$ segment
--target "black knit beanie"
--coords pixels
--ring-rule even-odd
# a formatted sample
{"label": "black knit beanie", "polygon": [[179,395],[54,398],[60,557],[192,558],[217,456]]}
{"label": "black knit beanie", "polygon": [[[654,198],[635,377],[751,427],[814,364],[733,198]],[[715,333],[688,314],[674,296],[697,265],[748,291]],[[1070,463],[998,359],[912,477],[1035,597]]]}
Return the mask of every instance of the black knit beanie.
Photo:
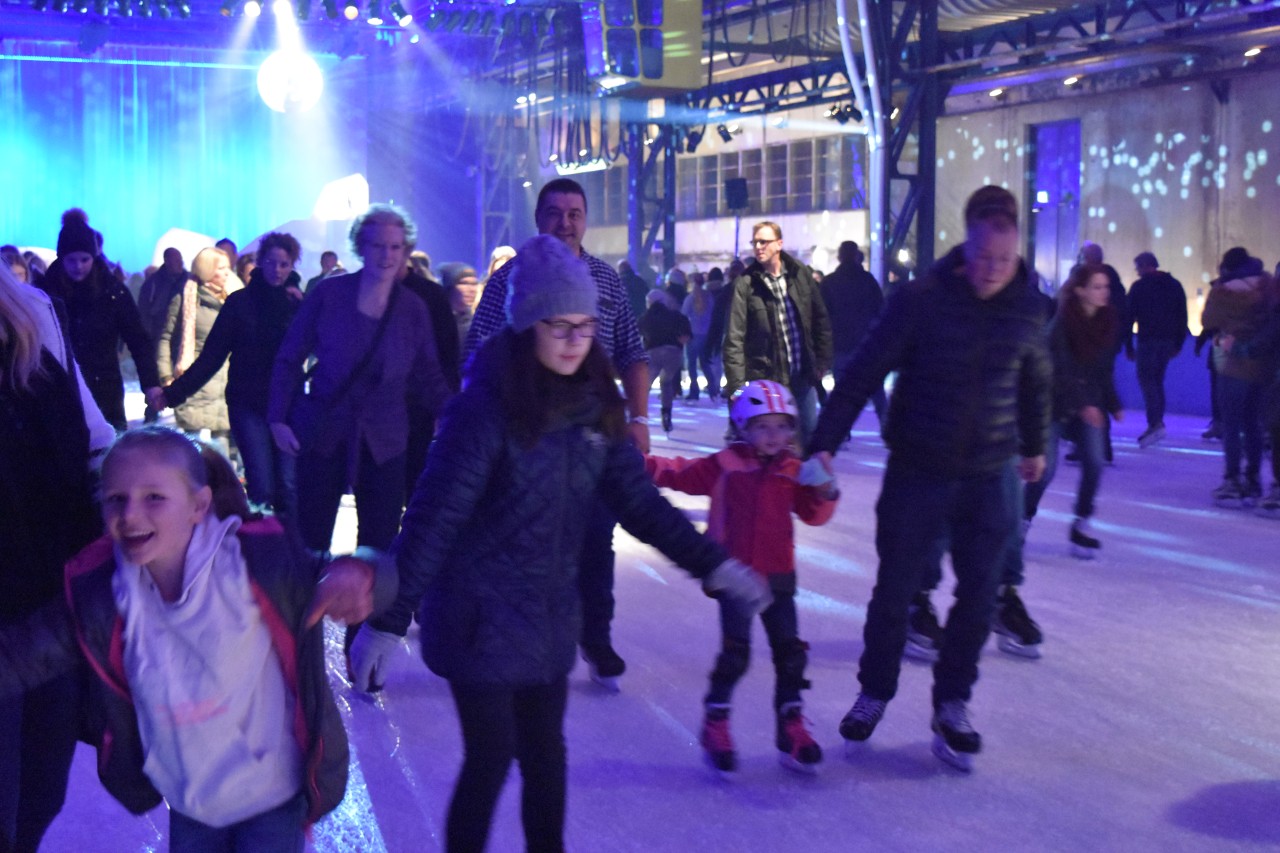
{"label": "black knit beanie", "polygon": [[62,257],[73,252],[84,252],[96,258],[99,252],[96,232],[88,225],[87,214],[79,208],[73,208],[63,213],[62,226],[57,243],[57,256]]}

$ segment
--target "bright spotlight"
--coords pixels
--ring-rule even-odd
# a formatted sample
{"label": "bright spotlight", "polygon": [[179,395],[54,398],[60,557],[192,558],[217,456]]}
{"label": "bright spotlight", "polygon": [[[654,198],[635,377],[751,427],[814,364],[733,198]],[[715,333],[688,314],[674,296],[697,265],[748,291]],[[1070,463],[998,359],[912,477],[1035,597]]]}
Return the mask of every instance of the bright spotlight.
{"label": "bright spotlight", "polygon": [[1247,58],[1252,58],[1257,56],[1261,54],[1263,48],[1257,47],[1252,47],[1244,52],[1244,56]]}
{"label": "bright spotlight", "polygon": [[317,103],[323,91],[324,83],[322,71],[313,58],[299,50],[282,50],[271,54],[263,63],[258,72],[258,91],[264,102],[275,111],[285,113],[295,113],[307,111]]}
{"label": "bright spotlight", "polygon": [[294,15],[294,8],[290,0],[274,0],[271,7],[274,14],[278,17],[289,17]]}
{"label": "bright spotlight", "polygon": [[400,2],[394,2],[390,7],[391,14],[401,27],[408,27],[413,21],[413,17]]}
{"label": "bright spotlight", "polygon": [[256,0],[247,0],[244,6],[243,13],[246,17],[255,18],[260,16],[262,8],[261,3]]}
{"label": "bright spotlight", "polygon": [[348,3],[343,9],[343,17],[349,21],[355,21],[359,16],[359,7],[354,3]]}

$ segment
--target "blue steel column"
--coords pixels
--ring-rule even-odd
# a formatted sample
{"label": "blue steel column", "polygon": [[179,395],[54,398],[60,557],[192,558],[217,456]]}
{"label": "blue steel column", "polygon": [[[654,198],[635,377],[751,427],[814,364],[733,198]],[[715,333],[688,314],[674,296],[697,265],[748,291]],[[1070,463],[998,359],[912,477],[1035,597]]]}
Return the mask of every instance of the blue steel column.
{"label": "blue steel column", "polygon": [[664,136],[663,162],[663,189],[660,203],[663,226],[663,259],[664,269],[668,270],[676,266],[676,150],[682,135],[667,127],[667,132]]}
{"label": "blue steel column", "polygon": [[[937,122],[940,115],[942,102],[940,81],[936,73],[926,73],[915,82],[922,88],[917,137],[918,156],[916,190],[920,194],[916,220],[916,255],[917,269],[924,270],[933,264],[936,227],[935,211],[937,148]],[[921,0],[919,23],[920,54],[917,70],[935,67],[941,60],[938,27],[938,11],[937,0]]]}
{"label": "blue steel column", "polygon": [[626,131],[625,152],[627,163],[627,229],[628,259],[635,271],[642,274],[648,263],[643,244],[644,211],[643,196],[644,172],[643,164],[644,150],[642,139],[644,129],[642,125],[629,124]]}

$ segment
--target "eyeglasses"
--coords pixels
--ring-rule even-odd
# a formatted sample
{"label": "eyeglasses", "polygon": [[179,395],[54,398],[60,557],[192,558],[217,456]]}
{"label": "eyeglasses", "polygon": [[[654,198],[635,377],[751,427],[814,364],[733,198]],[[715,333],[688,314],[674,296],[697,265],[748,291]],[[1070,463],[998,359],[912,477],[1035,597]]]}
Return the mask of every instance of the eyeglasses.
{"label": "eyeglasses", "polygon": [[559,340],[569,339],[576,334],[577,337],[589,339],[594,337],[599,323],[594,317],[579,323],[572,323],[565,321],[553,321],[543,320],[539,321],[548,328],[552,337]]}
{"label": "eyeglasses", "polygon": [[770,239],[753,239],[749,241],[749,245],[755,248],[766,246],[771,243],[779,241],[782,238],[772,238]]}

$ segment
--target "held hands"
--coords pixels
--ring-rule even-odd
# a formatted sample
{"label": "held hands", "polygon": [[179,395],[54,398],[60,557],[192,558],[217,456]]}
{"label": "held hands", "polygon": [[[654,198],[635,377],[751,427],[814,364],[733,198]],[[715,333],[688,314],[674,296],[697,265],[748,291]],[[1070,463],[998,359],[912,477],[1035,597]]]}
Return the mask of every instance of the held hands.
{"label": "held hands", "polygon": [[300,444],[289,424],[276,422],[269,425],[273,440],[280,451],[291,456],[296,456],[300,450]]}
{"label": "held hands", "polygon": [[392,633],[376,630],[367,623],[362,625],[354,638],[349,652],[350,672],[354,688],[360,692],[373,693],[380,691],[385,684],[385,675],[391,657],[401,645],[402,637]]}
{"label": "held hands", "polygon": [[363,621],[371,614],[373,607],[373,590],[374,568],[365,561],[352,557],[342,557],[332,561],[316,586],[304,625],[309,629],[318,623],[326,615],[337,621],[351,624]]}
{"label": "held hands", "polygon": [[748,566],[735,559],[731,558],[719,565],[703,579],[703,589],[709,594],[722,593],[734,599],[746,607],[753,616],[769,607],[772,603],[772,596],[767,581]]}
{"label": "held hands", "polygon": [[144,389],[144,394],[147,405],[157,412],[163,411],[164,409],[169,408],[163,389],[158,386],[155,386]]}
{"label": "held hands", "polygon": [[1024,482],[1029,483],[1038,482],[1043,475],[1046,468],[1046,458],[1043,454],[1035,457],[1022,457],[1018,464],[1018,475]]}

